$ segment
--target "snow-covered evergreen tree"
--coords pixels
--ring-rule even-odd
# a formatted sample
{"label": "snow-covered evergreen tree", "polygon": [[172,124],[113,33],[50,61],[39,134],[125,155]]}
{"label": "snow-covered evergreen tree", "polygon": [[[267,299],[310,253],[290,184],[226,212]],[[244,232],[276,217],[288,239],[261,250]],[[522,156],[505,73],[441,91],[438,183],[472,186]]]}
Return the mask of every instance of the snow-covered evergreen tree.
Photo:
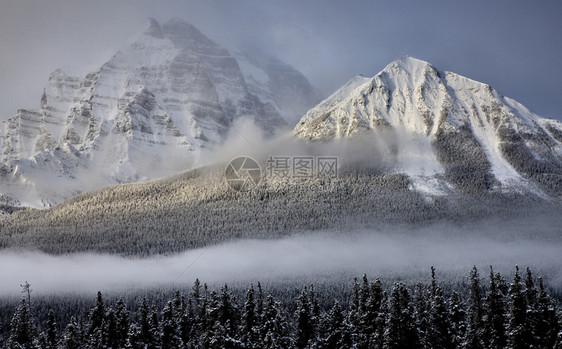
{"label": "snow-covered evergreen tree", "polygon": [[[352,347],[351,329],[338,302],[336,301],[330,311],[326,316],[324,320],[323,332],[319,341],[319,348],[348,348]],[[365,343],[356,345],[358,348],[365,347],[364,345],[369,343]]]}
{"label": "snow-covered evergreen tree", "polygon": [[312,318],[313,318],[312,312],[310,308],[310,304],[308,296],[308,292],[306,287],[304,287],[303,291],[302,291],[297,303],[296,316],[296,323],[295,346],[298,348],[306,348],[309,343],[314,337],[315,330]]}
{"label": "snow-covered evergreen tree", "polygon": [[254,298],[255,294],[253,285],[252,284],[246,293],[246,298],[242,315],[242,323],[240,329],[240,334],[242,341],[246,347],[251,348],[257,345],[259,336],[256,310],[256,306]]}
{"label": "snow-covered evergreen tree", "polygon": [[480,279],[477,267],[473,266],[469,276],[470,288],[470,293],[468,301],[468,311],[467,315],[468,321],[468,327],[465,340],[463,346],[468,349],[475,349],[484,348],[485,344],[483,340],[484,336],[483,313]]}
{"label": "snow-covered evergreen tree", "polygon": [[541,347],[548,348],[553,347],[556,341],[559,332],[562,340],[562,328],[560,325],[557,314],[556,305],[546,291],[543,284],[543,279],[539,277],[539,289],[537,301],[537,312],[536,336],[539,340],[538,346]]}
{"label": "snow-covered evergreen tree", "polygon": [[10,324],[10,335],[6,344],[6,349],[21,349],[36,348],[37,346],[35,339],[36,334],[27,300],[26,298],[22,298],[18,307],[17,307]]}
{"label": "snow-covered evergreen tree", "polygon": [[277,302],[271,294],[268,294],[264,307],[264,311],[260,333],[262,335],[261,342],[265,348],[273,349],[274,348],[282,348],[290,346],[290,342],[287,323],[286,319],[282,316],[281,309],[281,305]]}
{"label": "snow-covered evergreen tree", "polygon": [[160,338],[160,349],[171,349],[182,348],[183,344],[180,333],[179,328],[174,311],[174,307],[172,301],[169,301],[162,311],[160,330],[161,335]]}
{"label": "snow-covered evergreen tree", "polygon": [[529,326],[526,315],[527,313],[527,302],[523,286],[521,282],[521,277],[519,273],[519,268],[517,265],[513,281],[510,285],[509,290],[509,296],[510,300],[509,309],[509,320],[507,330],[508,337],[507,340],[507,347],[511,349],[520,349],[529,348],[529,344],[530,340],[529,335]]}
{"label": "snow-covered evergreen tree", "polygon": [[48,315],[44,339],[44,343],[43,348],[46,349],[57,349],[57,324],[55,320],[55,316],[54,311],[50,308]]}
{"label": "snow-covered evergreen tree", "polygon": [[424,288],[421,283],[417,283],[414,289],[414,308],[415,312],[416,324],[420,338],[420,346],[425,347],[427,342],[427,338],[429,335],[429,316],[428,312],[429,308],[428,296],[430,296],[430,292]]}
{"label": "snow-covered evergreen tree", "polygon": [[66,327],[62,335],[59,345],[59,349],[78,349],[83,347],[82,342],[83,337],[81,333],[79,324],[76,321],[74,317],[72,317]]}
{"label": "snow-covered evergreen tree", "polygon": [[490,266],[490,273],[489,277],[490,281],[490,285],[485,300],[485,314],[484,318],[485,328],[485,340],[488,348],[505,348],[507,341],[505,330],[506,323],[505,310],[505,302],[504,297],[499,287],[498,282],[501,278],[499,274],[494,274],[492,266]]}
{"label": "snow-covered evergreen tree", "polygon": [[125,346],[129,330],[129,313],[126,308],[124,301],[121,297],[117,302],[116,307],[115,313],[116,335],[116,341],[119,347],[123,347]]}
{"label": "snow-covered evergreen tree", "polygon": [[451,336],[451,343],[453,348],[460,348],[463,344],[466,333],[466,313],[462,302],[458,293],[454,291],[451,295],[449,299],[449,325]]}
{"label": "snow-covered evergreen tree", "polygon": [[426,338],[428,347],[438,349],[452,348],[452,340],[450,332],[450,325],[448,317],[448,311],[445,302],[442,290],[439,286],[436,286],[433,292],[433,296],[430,300],[429,312],[429,331]]}
{"label": "snow-covered evergreen tree", "polygon": [[403,283],[396,283],[392,290],[389,301],[385,333],[384,332],[383,348],[387,349],[402,348],[415,348],[419,346],[419,339],[417,329],[415,323],[413,306],[411,302],[409,291]]}
{"label": "snow-covered evergreen tree", "polygon": [[86,332],[87,337],[88,347],[95,348],[102,346],[104,346],[104,334],[106,322],[105,319],[105,308],[103,300],[102,294],[99,290],[97,294],[96,305],[91,309],[88,321],[87,334]]}

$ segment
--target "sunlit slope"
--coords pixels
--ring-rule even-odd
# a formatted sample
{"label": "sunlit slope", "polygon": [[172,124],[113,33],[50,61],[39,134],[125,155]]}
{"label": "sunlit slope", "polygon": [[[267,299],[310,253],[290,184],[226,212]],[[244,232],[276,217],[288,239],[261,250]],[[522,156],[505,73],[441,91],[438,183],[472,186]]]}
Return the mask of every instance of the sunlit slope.
{"label": "sunlit slope", "polygon": [[142,183],[118,185],[99,191],[83,194],[69,201],[46,210],[23,209],[0,221],[0,246],[5,247],[24,247],[54,253],[89,251],[144,255],[159,253],[168,253],[240,238],[274,238],[299,232],[323,229],[339,229],[343,231],[365,227],[378,228],[386,224],[420,225],[441,220],[460,222],[488,216],[508,216],[520,207],[541,207],[541,200],[531,197],[511,197],[489,195],[476,198],[459,194],[429,198],[411,189],[411,183],[405,175],[372,175],[344,174],[340,178],[329,180],[312,180],[289,183],[281,187],[262,180],[259,187],[249,192],[235,192],[229,188],[223,177],[223,167],[192,170],[170,178]]}

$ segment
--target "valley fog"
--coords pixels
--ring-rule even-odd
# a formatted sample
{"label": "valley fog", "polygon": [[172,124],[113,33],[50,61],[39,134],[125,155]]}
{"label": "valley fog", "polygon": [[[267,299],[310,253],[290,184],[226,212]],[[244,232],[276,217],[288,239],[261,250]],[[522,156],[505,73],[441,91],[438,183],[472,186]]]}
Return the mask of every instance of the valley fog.
{"label": "valley fog", "polygon": [[245,240],[186,251],[180,254],[147,258],[126,258],[113,255],[86,254],[52,255],[28,251],[4,250],[0,252],[0,297],[18,296],[25,281],[31,283],[34,294],[81,293],[91,294],[94,290],[115,291],[161,286],[189,287],[196,278],[208,283],[241,282],[273,282],[277,279],[304,277],[312,283],[316,277],[326,277],[345,273],[349,278],[367,273],[370,278],[378,277],[385,278],[429,274],[429,266],[435,266],[442,283],[464,279],[473,265],[478,266],[482,277],[486,276],[490,264],[510,281],[515,265],[531,268],[535,276],[544,276],[547,286],[562,289],[562,242],[559,236],[560,218],[541,219],[503,222],[486,220],[462,225],[438,224],[420,228],[386,228],[349,232],[326,231],[294,235],[288,238],[273,240]]}

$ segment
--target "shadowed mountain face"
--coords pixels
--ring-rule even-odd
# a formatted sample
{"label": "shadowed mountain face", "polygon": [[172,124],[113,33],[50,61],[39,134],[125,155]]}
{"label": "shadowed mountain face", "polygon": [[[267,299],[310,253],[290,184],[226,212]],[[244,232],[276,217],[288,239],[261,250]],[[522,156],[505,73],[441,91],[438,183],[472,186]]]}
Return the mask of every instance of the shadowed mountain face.
{"label": "shadowed mountain face", "polygon": [[452,73],[439,71],[430,64],[410,57],[403,57],[391,63],[382,71],[372,78],[356,77],[305,115],[293,131],[298,137],[313,141],[364,137],[376,139],[382,152],[397,164],[397,171],[408,174],[417,189],[434,194],[443,193],[450,185],[462,191],[472,193],[491,191],[533,191],[558,196],[562,193],[562,126],[560,122],[539,117],[515,101],[503,96],[489,86]]}
{"label": "shadowed mountain face", "polygon": [[109,184],[135,181],[168,175],[198,165],[201,150],[221,144],[237,118],[248,117],[267,133],[290,127],[305,111],[319,100],[318,93],[299,72],[273,58],[264,59],[241,53],[232,54],[187,23],[175,19],[161,25],[152,19],[149,29],[131,44],[117,53],[97,70],[83,76],[60,69],[52,73],[37,110],[20,109],[17,115],[6,122],[0,133],[0,203],[12,203],[42,207],[61,201],[89,189]]}

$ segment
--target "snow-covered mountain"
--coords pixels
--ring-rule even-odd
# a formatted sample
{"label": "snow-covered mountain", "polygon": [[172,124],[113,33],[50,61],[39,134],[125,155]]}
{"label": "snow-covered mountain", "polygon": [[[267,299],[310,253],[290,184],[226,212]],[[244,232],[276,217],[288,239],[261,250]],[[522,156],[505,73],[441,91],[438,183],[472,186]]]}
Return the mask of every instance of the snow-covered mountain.
{"label": "snow-covered mountain", "polygon": [[160,177],[192,167],[199,163],[201,150],[222,143],[235,120],[241,117],[251,117],[265,132],[272,132],[296,123],[298,117],[320,100],[318,92],[299,71],[273,58],[260,58],[238,52],[232,54],[183,20],[174,19],[162,25],[152,19],[147,31],[131,44],[118,52],[97,70],[82,76],[60,69],[52,73],[44,90],[39,109],[22,109],[5,123],[0,133],[0,204],[18,202],[24,205],[45,206],[59,202],[85,190],[104,185]]}
{"label": "snow-covered mountain", "polygon": [[560,195],[562,191],[562,122],[539,117],[517,102],[502,95],[488,85],[450,72],[441,72],[426,62],[406,56],[391,63],[372,78],[357,76],[306,114],[293,130],[300,139],[321,140],[355,138],[361,135],[374,139],[386,155],[392,158],[397,171],[407,173],[411,178],[416,189],[434,194],[442,194],[454,188],[469,192],[480,192],[492,190],[532,190]]}

